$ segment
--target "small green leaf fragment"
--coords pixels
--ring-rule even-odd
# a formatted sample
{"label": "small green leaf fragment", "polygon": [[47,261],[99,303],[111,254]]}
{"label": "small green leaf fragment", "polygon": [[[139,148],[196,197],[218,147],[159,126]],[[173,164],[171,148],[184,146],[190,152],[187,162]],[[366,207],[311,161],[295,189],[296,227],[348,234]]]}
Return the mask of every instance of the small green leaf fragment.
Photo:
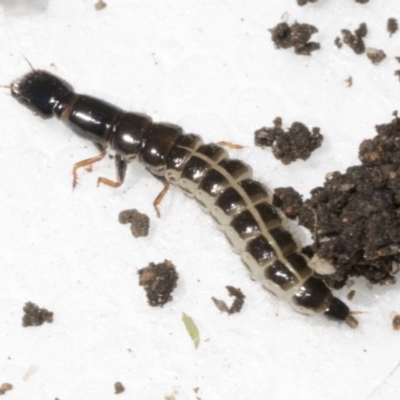
{"label": "small green leaf fragment", "polygon": [[200,338],[198,329],[193,320],[191,317],[184,313],[182,313],[182,319],[185,326],[190,336],[191,337],[195,347],[197,349],[200,343]]}

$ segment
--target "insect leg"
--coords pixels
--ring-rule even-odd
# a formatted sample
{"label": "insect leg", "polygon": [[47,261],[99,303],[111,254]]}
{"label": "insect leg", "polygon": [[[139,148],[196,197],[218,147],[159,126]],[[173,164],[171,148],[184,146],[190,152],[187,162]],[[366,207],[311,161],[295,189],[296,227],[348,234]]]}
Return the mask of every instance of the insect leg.
{"label": "insect leg", "polygon": [[126,173],[127,167],[127,163],[121,156],[117,154],[115,157],[115,162],[117,173],[117,181],[113,181],[107,178],[103,177],[99,177],[97,181],[97,186],[98,186],[102,183],[112,187],[117,188],[122,185],[124,181]]}
{"label": "insect leg", "polygon": [[89,173],[92,169],[92,165],[95,163],[100,161],[105,157],[106,153],[106,147],[100,144],[96,144],[96,148],[97,146],[100,151],[100,153],[98,156],[83,160],[74,164],[72,173],[73,177],[73,188],[75,188],[78,180],[77,171],[78,169],[84,167]]}
{"label": "insect leg", "polygon": [[157,214],[157,215],[159,218],[161,214],[160,213],[159,207],[158,207],[164,197],[168,191],[169,189],[169,185],[170,185],[168,181],[164,181],[164,186],[160,193],[158,194],[153,203],[153,205]]}

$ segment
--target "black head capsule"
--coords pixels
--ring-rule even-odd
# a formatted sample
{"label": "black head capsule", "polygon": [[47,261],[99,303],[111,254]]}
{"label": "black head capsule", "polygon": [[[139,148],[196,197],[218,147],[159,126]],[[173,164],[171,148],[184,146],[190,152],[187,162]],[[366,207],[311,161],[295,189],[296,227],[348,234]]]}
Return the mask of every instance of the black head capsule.
{"label": "black head capsule", "polygon": [[34,70],[11,84],[11,95],[15,98],[22,104],[43,118],[50,118],[55,115],[60,116],[68,104],[74,96],[73,88],[68,83],[57,77],[45,71],[39,70]]}

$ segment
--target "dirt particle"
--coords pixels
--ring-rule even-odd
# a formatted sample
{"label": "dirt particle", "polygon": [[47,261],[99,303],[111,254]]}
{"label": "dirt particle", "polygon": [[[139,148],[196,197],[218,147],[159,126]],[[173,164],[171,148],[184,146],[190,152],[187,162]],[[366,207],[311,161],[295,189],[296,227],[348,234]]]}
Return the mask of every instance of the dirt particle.
{"label": "dirt particle", "polygon": [[120,383],[119,381],[114,384],[115,394],[119,394],[124,392],[125,390],[125,389],[121,382]]}
{"label": "dirt particle", "polygon": [[308,3],[314,3],[318,1],[319,0],[297,0],[297,4],[300,6],[306,5]]}
{"label": "dirt particle", "polygon": [[340,38],[338,37],[336,37],[334,43],[335,44],[337,48],[341,49],[343,45],[343,43],[342,43]]}
{"label": "dirt particle", "polygon": [[320,44],[315,42],[309,42],[312,35],[318,31],[317,27],[307,24],[299,24],[297,22],[290,26],[286,22],[282,22],[270,30],[272,38],[276,48],[281,49],[286,49],[292,47],[294,48],[296,54],[301,55],[311,55],[311,52],[320,49]]}
{"label": "dirt particle", "polygon": [[166,260],[162,263],[156,264],[150,263],[148,267],[138,270],[139,278],[139,285],[144,287],[148,300],[149,305],[156,307],[163,307],[163,305],[173,299],[171,294],[177,285],[178,277],[179,277],[174,265],[168,260]]}
{"label": "dirt particle", "polygon": [[341,31],[343,36],[343,42],[353,49],[353,51],[357,54],[361,54],[365,52],[365,45],[363,39],[367,35],[368,29],[367,31],[367,26],[365,23],[361,23],[357,29],[355,30],[354,34],[349,31],[350,30],[344,29]]}
{"label": "dirt particle", "polygon": [[348,87],[351,87],[353,84],[353,79],[350,75],[345,81],[346,82]]}
{"label": "dirt particle", "polygon": [[303,202],[302,197],[293,187],[286,187],[282,188],[276,188],[274,192],[273,203],[276,207],[280,208],[289,219],[294,219],[298,216]]}
{"label": "dirt particle", "polygon": [[371,60],[371,62],[375,65],[379,64],[382,60],[386,58],[386,54],[381,50],[373,48],[368,47],[367,49],[366,47],[366,53],[367,57]]}
{"label": "dirt particle", "polygon": [[350,301],[353,299],[356,292],[355,290],[351,290],[347,295],[347,299]]}
{"label": "dirt particle", "polygon": [[124,210],[119,213],[119,223],[124,224],[130,223],[131,227],[130,228],[133,236],[137,238],[140,237],[144,237],[148,235],[150,222],[149,217],[145,214],[141,213],[135,209],[130,210]]}
{"label": "dirt particle", "polygon": [[320,129],[315,127],[311,131],[303,124],[295,121],[286,132],[282,128],[282,119],[278,117],[273,121],[274,127],[269,128],[263,127],[255,132],[255,145],[263,147],[272,147],[272,151],[275,157],[280,160],[286,165],[298,159],[307,160],[315,149],[321,146],[323,137],[320,133]]}
{"label": "dirt particle", "polygon": [[365,4],[369,2],[369,0],[355,0],[356,2],[361,4]]}
{"label": "dirt particle", "polygon": [[392,325],[394,330],[400,330],[400,314],[399,316],[398,314],[394,316],[392,320]]}
{"label": "dirt particle", "polygon": [[389,18],[387,22],[387,31],[389,32],[390,36],[390,37],[395,33],[397,32],[398,28],[399,28],[397,19],[393,18]]}
{"label": "dirt particle", "polygon": [[13,385],[9,383],[3,383],[0,387],[0,395],[2,395],[6,394],[7,391],[11,391],[13,389]]}
{"label": "dirt particle", "polygon": [[95,4],[94,6],[97,11],[99,11],[103,9],[107,6],[107,2],[106,4],[103,0],[98,0]]}
{"label": "dirt particle", "polygon": [[229,314],[229,315],[232,314],[240,312],[244,304],[245,295],[242,292],[239,288],[235,288],[231,286],[225,286],[228,291],[229,296],[231,296],[235,298],[231,306],[232,307],[228,307],[224,301],[216,299],[217,298],[212,297],[212,299],[217,308],[222,312],[225,312]]}
{"label": "dirt particle", "polygon": [[22,327],[36,326],[40,326],[46,322],[51,323],[53,322],[53,313],[44,308],[40,308],[35,304],[31,302],[27,302],[23,308],[23,310],[25,313],[22,320]]}

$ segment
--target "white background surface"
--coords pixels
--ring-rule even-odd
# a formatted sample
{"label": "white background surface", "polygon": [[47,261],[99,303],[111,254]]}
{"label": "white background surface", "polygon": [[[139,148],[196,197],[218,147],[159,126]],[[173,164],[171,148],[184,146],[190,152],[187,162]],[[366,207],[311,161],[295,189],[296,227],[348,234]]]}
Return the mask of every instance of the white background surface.
{"label": "white background surface", "polygon": [[[4,396],[8,399],[79,400],[115,398],[113,384],[119,379],[127,390],[117,398],[161,400],[174,393],[177,400],[264,399],[366,399],[400,362],[400,334],[391,328],[391,312],[400,311],[399,285],[369,290],[361,279],[350,307],[361,312],[358,330],[322,318],[312,318],[297,314],[249,279],[245,269],[211,219],[176,188],[171,189],[162,205],[162,218],[157,220],[151,203],[163,186],[138,165],[132,164],[125,184],[120,189],[94,186],[98,176],[115,177],[112,159],[96,165],[92,174],[82,171],[76,191],[71,189],[71,171],[73,163],[97,154],[92,145],[75,136],[57,120],[43,121],[22,107],[5,91],[0,96],[1,141],[0,146],[0,283],[0,383],[11,382],[15,388]],[[372,0],[364,6],[352,0],[324,0],[300,8],[294,0],[185,0],[109,0],[107,9],[95,11],[94,0],[4,1],[0,2],[0,83],[6,85],[30,70],[22,56],[26,56],[36,68],[46,69],[68,80],[80,92],[98,96],[124,108],[147,113],[155,119],[181,124],[186,131],[200,133],[206,141],[227,140],[249,146],[231,154],[253,165],[255,177],[271,187],[292,185],[305,196],[314,187],[322,184],[326,173],[356,164],[359,142],[375,135],[374,125],[389,122],[399,105],[400,82],[393,74],[398,65],[400,31],[390,39],[385,27],[388,17],[400,17],[399,0]],[[271,126],[274,118],[281,115],[286,128],[295,120],[320,128],[326,139],[308,161],[284,166],[268,151],[253,146],[253,131],[263,126]],[[165,259],[173,260],[181,277],[172,302],[161,309],[148,307],[143,289],[138,286],[137,269]],[[268,31],[283,19],[316,25],[320,32],[312,37],[323,46],[310,57],[298,56],[291,50],[275,50]],[[383,49],[389,57],[378,66],[344,46],[340,51],[332,42],[343,28],[355,30],[362,21],[368,24],[367,46]],[[133,239],[128,227],[117,223],[118,212],[133,207],[151,216],[151,231],[147,238]],[[211,295],[230,302],[224,286],[239,286],[247,297],[242,313],[231,316],[221,314],[210,300]],[[54,311],[54,323],[32,328],[21,328],[22,308],[27,300]],[[400,396],[400,368],[369,398],[394,399]],[[202,339],[196,351],[181,320],[182,311],[193,317]],[[348,88],[344,79],[353,76],[353,86]],[[300,228],[294,227],[303,241],[307,237]],[[336,294],[345,299],[348,289]]]}

